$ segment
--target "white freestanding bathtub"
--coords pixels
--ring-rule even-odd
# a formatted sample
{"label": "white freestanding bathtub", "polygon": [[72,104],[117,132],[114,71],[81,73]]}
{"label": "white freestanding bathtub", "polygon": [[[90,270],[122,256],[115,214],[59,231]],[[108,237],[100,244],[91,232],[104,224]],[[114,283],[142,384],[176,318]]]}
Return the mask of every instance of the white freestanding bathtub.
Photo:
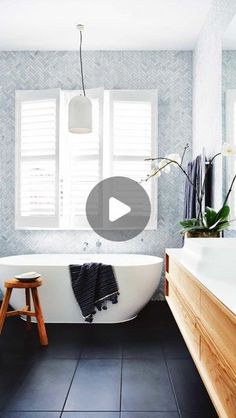
{"label": "white freestanding bathtub", "polygon": [[[4,281],[24,272],[35,271],[41,274],[43,281],[43,286],[39,288],[39,294],[43,311],[45,322],[50,323],[83,323],[84,320],[81,314],[80,309],[72,290],[69,269],[69,264],[82,264],[88,262],[99,262],[112,265],[114,270],[119,287],[120,295],[117,304],[108,303],[108,309],[95,313],[93,323],[116,323],[130,320],[136,317],[139,311],[143,308],[153,295],[159,284],[162,270],[163,259],[156,256],[125,254],[35,254],[33,255],[23,255],[0,258],[0,287],[4,294]],[[13,290],[11,298],[11,304],[15,309],[19,309],[25,306],[24,292],[20,290]]]}

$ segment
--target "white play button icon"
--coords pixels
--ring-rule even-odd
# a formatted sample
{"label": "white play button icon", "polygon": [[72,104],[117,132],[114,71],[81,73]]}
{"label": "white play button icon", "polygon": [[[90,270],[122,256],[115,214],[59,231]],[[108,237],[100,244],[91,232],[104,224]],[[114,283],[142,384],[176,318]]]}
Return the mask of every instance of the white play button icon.
{"label": "white play button icon", "polygon": [[88,222],[95,232],[102,237],[108,240],[119,242],[128,240],[133,238],[143,231],[149,221],[151,210],[150,200],[148,195],[144,188],[137,182],[126,177],[118,176],[114,176],[103,180],[96,185],[91,191],[86,202],[86,214]]}
{"label": "white play button icon", "polygon": [[127,214],[131,212],[131,207],[125,204],[119,200],[113,197],[112,197],[110,198],[109,199],[109,221],[112,222],[113,222]]}

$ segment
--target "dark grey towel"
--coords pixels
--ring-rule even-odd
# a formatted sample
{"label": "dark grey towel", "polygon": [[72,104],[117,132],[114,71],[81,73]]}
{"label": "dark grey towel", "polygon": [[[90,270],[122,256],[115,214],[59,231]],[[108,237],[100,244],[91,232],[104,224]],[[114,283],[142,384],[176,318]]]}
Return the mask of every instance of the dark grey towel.
{"label": "dark grey towel", "polygon": [[[190,182],[186,178],[185,188],[184,211],[184,219],[198,218],[199,210],[199,206],[196,195],[196,192]],[[187,169],[187,173],[189,177],[194,185],[197,192],[200,196],[202,184],[204,180],[202,170],[202,158],[204,158],[200,155],[193,161],[188,163]],[[205,204],[203,207],[203,211],[206,206],[211,206],[212,202],[212,166],[207,165],[207,161],[205,159],[205,169],[207,173],[205,184],[204,195],[205,200],[203,200],[203,205],[205,201]]]}
{"label": "dark grey towel", "polygon": [[86,322],[93,322],[93,316],[96,312],[95,307],[99,310],[106,309],[106,302],[110,300],[113,304],[118,302],[118,287],[114,273],[111,265],[105,265],[101,263],[85,263],[82,265],[71,265],[69,266],[71,277],[71,282],[74,293]]}
{"label": "dark grey towel", "polygon": [[189,219],[197,217],[199,211],[199,207],[198,202],[196,196],[196,189],[199,195],[201,189],[202,167],[202,160],[200,155],[193,161],[188,163],[187,169],[187,173],[190,179],[195,186],[195,190],[188,180],[186,178],[185,189],[184,212],[184,219]]}

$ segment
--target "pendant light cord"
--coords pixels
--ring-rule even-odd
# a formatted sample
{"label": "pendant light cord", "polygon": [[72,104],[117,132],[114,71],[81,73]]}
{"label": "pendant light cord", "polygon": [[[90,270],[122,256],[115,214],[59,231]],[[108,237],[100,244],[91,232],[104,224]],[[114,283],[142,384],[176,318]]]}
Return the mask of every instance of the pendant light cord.
{"label": "pendant light cord", "polygon": [[82,85],[83,95],[86,96],[85,91],[84,81],[83,70],[82,55],[82,31],[80,31],[80,48],[79,52],[80,56],[80,61],[81,75],[81,79]]}

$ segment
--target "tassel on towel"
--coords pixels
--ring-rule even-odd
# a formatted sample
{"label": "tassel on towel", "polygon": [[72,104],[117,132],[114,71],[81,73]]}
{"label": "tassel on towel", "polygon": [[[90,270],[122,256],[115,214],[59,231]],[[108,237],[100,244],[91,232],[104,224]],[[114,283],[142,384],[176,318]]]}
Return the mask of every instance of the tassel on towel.
{"label": "tassel on towel", "polygon": [[71,277],[71,282],[74,293],[81,310],[83,316],[86,322],[93,322],[93,316],[96,312],[95,307],[100,311],[103,309],[107,309],[107,301],[111,301],[113,305],[118,302],[118,295],[119,295],[117,282],[111,265],[105,265],[101,263],[85,263],[82,265],[71,265],[69,266]]}

